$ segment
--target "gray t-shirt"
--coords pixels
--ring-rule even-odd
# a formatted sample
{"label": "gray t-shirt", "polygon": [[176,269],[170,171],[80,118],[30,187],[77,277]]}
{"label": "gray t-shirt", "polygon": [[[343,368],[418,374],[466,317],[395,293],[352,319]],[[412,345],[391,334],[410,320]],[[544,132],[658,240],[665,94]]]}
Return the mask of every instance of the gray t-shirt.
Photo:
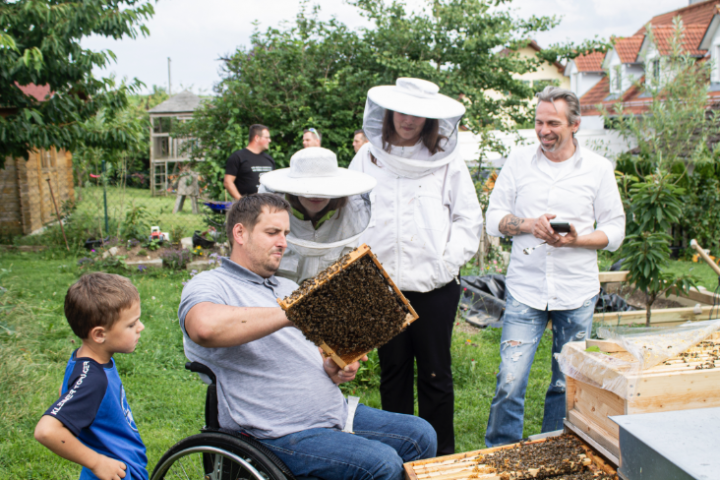
{"label": "gray t-shirt", "polygon": [[266,279],[223,257],[221,267],[196,275],[183,289],[178,315],[184,338],[184,348],[187,359],[205,364],[214,372],[217,378],[219,423],[221,427],[237,431],[241,429],[260,439],[275,438],[313,428],[343,428],[347,417],[347,405],[341,391],[332,381],[323,368],[322,359],[317,347],[306,339],[298,329],[289,326],[263,338],[239,346],[220,348],[206,348],[198,345],[189,338],[184,327],[185,316],[194,305],[202,302],[245,307],[278,307],[276,299],[290,295],[297,285],[290,280],[273,276]]}

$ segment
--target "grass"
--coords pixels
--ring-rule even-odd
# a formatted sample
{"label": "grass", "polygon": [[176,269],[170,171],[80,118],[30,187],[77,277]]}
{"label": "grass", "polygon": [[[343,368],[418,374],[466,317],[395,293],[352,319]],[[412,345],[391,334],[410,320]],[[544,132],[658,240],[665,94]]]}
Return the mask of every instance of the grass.
{"label": "grass", "polygon": [[[79,467],[52,454],[33,439],[34,426],[48,406],[56,400],[68,357],[79,344],[63,317],[63,301],[67,288],[79,277],[74,258],[56,250],[37,253],[3,253],[0,259],[0,285],[8,289],[0,297],[0,405],[0,478],[27,479],[75,479],[79,474]],[[205,386],[192,374],[185,370],[182,337],[177,321],[177,311],[182,285],[188,274],[160,271],[153,274],[133,274],[129,276],[140,292],[143,321],[146,327],[135,354],[116,354],[116,362],[144,442],[147,446],[150,471],[165,451],[182,438],[197,433],[202,426]],[[457,329],[453,336],[452,351],[456,401],[455,423],[457,451],[466,451],[484,447],[484,437],[490,403],[495,389],[495,376],[499,362],[500,330],[487,330],[469,334]],[[547,333],[540,344],[528,387],[525,435],[540,433],[544,394],[550,379],[550,361],[551,339]],[[380,401],[376,378],[365,376],[344,389],[359,396],[364,404],[380,408]]]}
{"label": "grass", "polygon": [[[115,226],[124,219],[126,213],[133,207],[144,206],[149,215],[148,219],[152,225],[160,226],[162,231],[169,232],[175,225],[180,225],[186,228],[189,232],[206,229],[202,214],[193,215],[190,198],[186,198],[182,211],[174,215],[172,211],[176,200],[176,195],[158,196],[152,197],[149,189],[126,188],[124,194],[120,187],[108,186],[107,192],[108,216]],[[93,186],[81,189],[81,199],[77,205],[77,213],[82,214],[88,214],[104,223],[104,200],[102,187]],[[200,201],[201,212],[207,209]]]}
{"label": "grass", "polygon": [[697,283],[712,292],[718,287],[718,275],[713,271],[711,267],[702,261],[695,263],[691,261],[678,260],[671,262],[670,268],[668,270],[675,274],[681,274],[686,273],[696,277]]}
{"label": "grass", "polygon": [[[76,479],[79,473],[79,467],[52,454],[33,439],[34,426],[46,408],[55,401],[68,357],[79,344],[66,323],[63,313],[63,300],[67,289],[79,276],[75,258],[57,249],[38,253],[1,253],[0,265],[0,291],[0,397],[0,478],[27,479]],[[116,356],[116,361],[143,439],[148,449],[150,471],[164,452],[180,439],[198,432],[202,425],[205,387],[195,376],[185,370],[181,333],[177,323],[177,310],[183,282],[189,275],[161,270],[148,274],[129,274],[141,294],[142,318],[146,326],[136,353]],[[455,427],[457,452],[484,448],[484,436],[499,363],[500,330],[468,330],[460,323],[453,334],[452,352],[455,389]],[[525,436],[540,433],[545,391],[550,380],[551,335],[546,332],[541,341],[531,371],[526,400]],[[363,403],[380,408],[376,355],[372,356],[359,379],[343,388],[345,392],[360,396]],[[707,265],[688,262],[673,262],[673,271],[694,273],[702,284],[713,291],[718,279]]]}

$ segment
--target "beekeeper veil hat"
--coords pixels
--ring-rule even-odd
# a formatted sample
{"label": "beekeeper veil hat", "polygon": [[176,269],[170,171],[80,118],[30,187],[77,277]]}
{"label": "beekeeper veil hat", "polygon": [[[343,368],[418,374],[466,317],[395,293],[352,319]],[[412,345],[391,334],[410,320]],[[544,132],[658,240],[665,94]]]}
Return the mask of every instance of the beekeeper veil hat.
{"label": "beekeeper veil hat", "polygon": [[[288,262],[294,254],[303,257],[325,257],[329,262],[318,258],[307,263],[327,266],[337,260],[345,246],[353,246],[370,223],[371,207],[368,194],[375,186],[377,182],[371,175],[338,167],[336,153],[321,147],[311,147],[299,151],[292,156],[289,168],[281,169],[263,174],[260,178],[261,183],[268,191],[279,194],[284,194],[293,207],[293,213],[290,218],[290,232],[287,238],[289,250],[286,254]],[[315,222],[307,217],[300,197],[329,200],[326,210],[320,218],[314,218]]]}
{"label": "beekeeper veil hat", "polygon": [[[363,129],[370,144],[370,152],[392,171],[397,174],[408,177],[415,177],[424,175],[435,169],[447,164],[458,155],[458,128],[466,107],[461,103],[449,97],[439,93],[439,87],[434,83],[424,80],[412,78],[398,78],[395,85],[372,87],[368,93],[363,122]],[[388,110],[418,117],[437,120],[439,124],[439,132],[440,137],[439,148],[434,154],[419,144],[416,149],[411,147],[403,149],[389,145],[382,137],[384,118]]]}

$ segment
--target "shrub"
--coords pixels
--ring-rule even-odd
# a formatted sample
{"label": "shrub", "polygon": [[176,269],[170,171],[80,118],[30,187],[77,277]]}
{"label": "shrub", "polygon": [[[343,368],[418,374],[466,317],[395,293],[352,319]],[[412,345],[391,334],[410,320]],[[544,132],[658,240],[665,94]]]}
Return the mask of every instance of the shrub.
{"label": "shrub", "polygon": [[176,250],[167,250],[161,254],[161,257],[164,267],[174,270],[181,270],[185,268],[188,263],[192,260],[192,253],[186,249],[178,249]]}

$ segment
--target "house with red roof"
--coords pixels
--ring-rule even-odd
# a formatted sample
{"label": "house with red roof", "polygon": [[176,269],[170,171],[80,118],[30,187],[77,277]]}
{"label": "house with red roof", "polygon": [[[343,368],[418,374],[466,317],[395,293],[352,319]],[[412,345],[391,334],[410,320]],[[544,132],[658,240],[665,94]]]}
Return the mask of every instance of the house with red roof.
{"label": "house with red roof", "polygon": [[605,54],[600,52],[594,52],[579,56],[569,61],[564,70],[565,76],[570,77],[570,89],[579,97],[581,97],[604,77],[605,73],[602,66]]}
{"label": "house with red roof", "polygon": [[637,81],[645,74],[645,68],[642,60],[638,55],[645,39],[645,35],[635,35],[631,37],[619,38],[614,38],[614,47],[607,52],[603,61],[603,71],[607,72],[608,78],[609,99],[618,99]]}
{"label": "house with red roof", "polygon": [[[670,54],[672,41],[675,31],[674,18],[682,19],[683,31],[681,46],[683,53],[702,61],[713,61],[715,65],[712,82],[718,84],[717,88],[712,83],[709,101],[714,103],[715,90],[720,100],[720,11],[720,0],[690,0],[688,6],[656,16],[637,30],[632,36],[614,38],[614,47],[605,54],[595,53],[577,58],[571,63],[584,65],[591,62],[598,63],[597,56],[602,56],[600,69],[602,73],[583,77],[584,83],[573,83],[573,71],[568,63],[565,74],[571,77],[572,90],[580,97],[581,111],[584,123],[602,123],[600,106],[612,111],[618,102],[622,103],[623,111],[638,114],[644,112],[651,99],[637,85],[646,82],[661,82],[666,74],[663,67],[665,58]],[[587,88],[592,79],[594,84]]]}

